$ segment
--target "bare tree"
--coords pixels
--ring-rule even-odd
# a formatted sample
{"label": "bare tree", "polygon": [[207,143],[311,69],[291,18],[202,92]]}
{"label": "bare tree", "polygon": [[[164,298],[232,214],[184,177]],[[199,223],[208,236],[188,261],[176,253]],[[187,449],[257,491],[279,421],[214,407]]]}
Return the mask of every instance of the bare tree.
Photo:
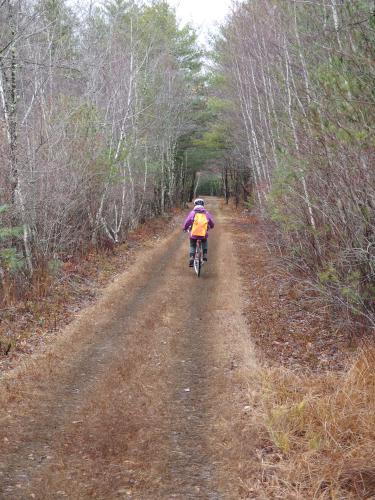
{"label": "bare tree", "polygon": [[354,318],[364,317],[374,326],[373,288],[374,284],[374,191],[375,181],[373,140],[374,96],[371,90],[375,67],[370,54],[374,44],[373,3],[369,1],[354,2],[342,1],[307,2],[268,0],[241,3],[236,5],[217,42],[215,71],[223,76],[225,84],[221,91],[223,98],[232,105],[233,112],[226,111],[220,118],[227,121],[235,148],[244,156],[254,182],[260,208],[265,216],[271,216],[278,226],[278,246],[281,241],[288,255],[293,254],[295,262],[316,280],[316,287],[324,291],[334,304],[346,308]]}

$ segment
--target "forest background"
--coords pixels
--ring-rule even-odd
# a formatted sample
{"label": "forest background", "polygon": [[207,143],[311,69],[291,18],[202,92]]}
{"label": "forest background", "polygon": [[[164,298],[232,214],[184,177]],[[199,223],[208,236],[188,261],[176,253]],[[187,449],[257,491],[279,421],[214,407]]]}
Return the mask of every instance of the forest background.
{"label": "forest background", "polygon": [[317,2],[271,0],[236,2],[212,45],[209,65],[192,27],[178,25],[175,12],[166,2],[110,1],[75,13],[64,0],[1,0],[0,7],[0,271],[1,299],[4,305],[23,296],[43,276],[57,275],[66,260],[104,246],[113,246],[125,240],[129,231],[145,220],[182,205],[195,194],[221,194],[247,206],[269,224],[269,244],[308,284],[307,294],[324,296],[326,303],[340,311],[340,322],[374,328],[375,263],[374,76],[375,13],[373,1],[324,0]]}
{"label": "forest background", "polygon": [[197,125],[196,113],[202,106],[201,50],[196,46],[196,34],[188,27],[179,28],[174,13],[166,2],[141,3],[117,0],[77,13],[73,12],[63,0],[4,1],[0,5],[0,96],[1,100],[0,185],[1,222],[0,283],[4,299],[20,296],[40,274],[57,273],[62,262],[79,253],[83,255],[91,249],[124,241],[128,232],[147,218],[164,213],[189,197],[194,179],[194,167],[188,169],[183,151]]}

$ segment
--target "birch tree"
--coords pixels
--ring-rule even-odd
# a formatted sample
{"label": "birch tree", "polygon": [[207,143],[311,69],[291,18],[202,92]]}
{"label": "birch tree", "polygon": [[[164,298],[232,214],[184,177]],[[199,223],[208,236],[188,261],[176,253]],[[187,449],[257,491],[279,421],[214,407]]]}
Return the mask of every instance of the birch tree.
{"label": "birch tree", "polygon": [[372,1],[308,2],[265,0],[236,4],[216,43],[214,71],[225,82],[212,90],[232,106],[232,112],[222,113],[219,119],[227,121],[235,151],[241,151],[253,179],[259,207],[264,217],[271,217],[276,224],[278,244],[307,273],[335,306],[346,309],[349,313],[346,317],[364,318],[374,326],[373,292],[374,288],[374,170],[371,166],[374,161],[374,104],[373,83],[375,65],[371,55],[374,48],[374,6]]}
{"label": "birch tree", "polygon": [[[147,5],[142,2],[115,0],[74,11],[66,0],[4,0],[0,5],[0,204],[9,206],[3,216],[4,227],[22,227],[22,238],[14,236],[15,250],[25,265],[20,270],[26,286],[49,272],[50,264],[84,253],[93,246],[118,244],[126,238],[127,232],[147,217],[163,213],[176,204],[183,202],[186,191],[185,165],[179,160],[181,139],[194,130],[194,109],[200,77],[201,53],[196,44],[196,36],[190,27],[179,27],[173,10],[163,0]],[[0,249],[6,244],[0,240]]]}

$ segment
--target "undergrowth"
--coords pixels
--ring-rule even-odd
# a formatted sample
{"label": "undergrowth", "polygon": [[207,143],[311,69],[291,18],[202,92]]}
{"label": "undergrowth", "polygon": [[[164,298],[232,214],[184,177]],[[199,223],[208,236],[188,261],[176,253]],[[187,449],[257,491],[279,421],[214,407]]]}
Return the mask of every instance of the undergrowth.
{"label": "undergrowth", "polygon": [[375,436],[375,347],[364,348],[347,373],[330,372],[317,375],[301,375],[280,367],[266,370],[264,374],[261,416],[270,438],[275,447],[273,453],[263,463],[265,481],[264,486],[267,493],[273,498],[297,498],[328,499],[375,498],[375,452],[374,448]]}
{"label": "undergrowth", "polygon": [[[353,334],[348,331],[339,335],[334,326],[336,319],[328,306],[324,316],[319,308],[298,294],[299,290],[280,270],[277,259],[265,249],[265,234],[245,216],[236,218],[238,255],[243,269],[243,287],[248,298],[245,304],[245,312],[252,340],[255,345],[260,368],[254,378],[260,383],[259,395],[249,397],[254,414],[247,424],[248,439],[254,442],[261,471],[255,481],[257,498],[333,500],[375,498],[375,347],[372,339],[367,335],[366,344],[356,336],[357,341],[353,342]],[[248,493],[254,486],[254,477],[244,474],[240,477],[246,484]],[[258,439],[253,441],[254,428],[257,428]]]}

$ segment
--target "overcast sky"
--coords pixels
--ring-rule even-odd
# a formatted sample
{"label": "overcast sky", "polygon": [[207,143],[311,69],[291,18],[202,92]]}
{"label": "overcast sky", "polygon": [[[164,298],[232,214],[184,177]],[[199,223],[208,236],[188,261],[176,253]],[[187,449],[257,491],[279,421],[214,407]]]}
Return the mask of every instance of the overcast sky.
{"label": "overcast sky", "polygon": [[[207,43],[209,33],[214,32],[218,25],[223,22],[225,17],[229,12],[233,0],[167,0],[169,4],[175,8],[178,20],[183,24],[190,23],[197,29],[201,43]],[[96,0],[67,0],[69,5],[79,12],[83,2],[87,7],[93,1],[94,5],[102,2],[96,2]]]}
{"label": "overcast sky", "polygon": [[176,8],[177,17],[184,23],[188,22],[192,23],[194,27],[198,28],[199,32],[201,33],[200,38],[202,42],[206,40],[209,32],[215,30],[215,27],[223,21],[229,10],[229,6],[231,5],[231,0],[167,0],[171,5]]}

